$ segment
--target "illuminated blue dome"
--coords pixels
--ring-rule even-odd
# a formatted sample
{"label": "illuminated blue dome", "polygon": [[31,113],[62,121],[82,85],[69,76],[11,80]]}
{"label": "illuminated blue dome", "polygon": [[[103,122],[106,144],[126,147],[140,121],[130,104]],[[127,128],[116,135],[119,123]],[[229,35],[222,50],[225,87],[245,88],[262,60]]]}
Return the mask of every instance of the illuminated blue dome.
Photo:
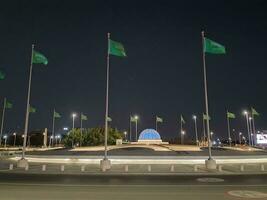
{"label": "illuminated blue dome", "polygon": [[139,136],[139,140],[161,140],[160,134],[155,130],[153,129],[146,129],[142,131]]}

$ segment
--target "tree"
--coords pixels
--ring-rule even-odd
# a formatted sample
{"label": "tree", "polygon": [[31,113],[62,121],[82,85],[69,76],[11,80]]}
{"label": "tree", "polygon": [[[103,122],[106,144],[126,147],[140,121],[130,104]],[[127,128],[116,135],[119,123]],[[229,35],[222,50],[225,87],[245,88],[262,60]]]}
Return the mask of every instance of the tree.
{"label": "tree", "polygon": [[[65,146],[70,147],[71,147],[73,143],[75,145],[81,142],[82,145],[85,146],[90,146],[103,145],[104,143],[104,128],[100,127],[96,127],[96,128],[83,129],[82,133],[82,137],[80,129],[74,129],[74,131],[69,131],[65,137],[64,136],[63,142]],[[111,145],[116,143],[116,139],[120,139],[123,137],[123,133],[114,128],[109,128],[108,131],[108,144]]]}

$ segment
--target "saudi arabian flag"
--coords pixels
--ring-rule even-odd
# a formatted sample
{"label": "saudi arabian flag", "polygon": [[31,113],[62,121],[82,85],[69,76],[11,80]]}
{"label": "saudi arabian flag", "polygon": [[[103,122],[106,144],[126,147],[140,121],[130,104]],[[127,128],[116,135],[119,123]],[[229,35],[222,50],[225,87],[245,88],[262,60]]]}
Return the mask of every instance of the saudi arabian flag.
{"label": "saudi arabian flag", "polygon": [[205,53],[216,54],[225,54],[226,52],[225,47],[222,45],[207,38],[204,38],[204,51]]}
{"label": "saudi arabian flag", "polygon": [[61,116],[58,112],[54,111],[54,118],[61,118]]}
{"label": "saudi arabian flag", "polygon": [[156,122],[163,123],[163,119],[157,116],[156,117]]}
{"label": "saudi arabian flag", "polygon": [[13,106],[13,104],[8,101],[6,101],[6,107],[7,109],[11,109]]}
{"label": "saudi arabian flag", "polygon": [[252,107],[251,109],[253,117],[254,115],[258,116],[261,115]]}
{"label": "saudi arabian flag", "polygon": [[211,118],[207,116],[207,115],[203,113],[203,119],[205,120],[209,120],[207,119],[211,120]]}
{"label": "saudi arabian flag", "polygon": [[36,108],[35,108],[31,106],[30,105],[29,112],[30,113],[36,113]]}
{"label": "saudi arabian flag", "polygon": [[126,57],[126,55],[124,47],[121,43],[114,41],[110,39],[109,40],[109,46],[108,53],[111,55],[113,55],[121,57]]}
{"label": "saudi arabian flag", "polygon": [[182,115],[180,116],[181,118],[181,123],[185,123],[184,124],[186,123]]}
{"label": "saudi arabian flag", "polygon": [[235,118],[235,114],[230,112],[227,112],[227,118],[235,119],[233,118]]}
{"label": "saudi arabian flag", "polygon": [[110,122],[112,121],[111,117],[107,117],[107,121]]}
{"label": "saudi arabian flag", "polygon": [[42,54],[34,50],[33,49],[32,62],[35,64],[42,64],[47,65],[48,63],[48,59]]}
{"label": "saudi arabian flag", "polygon": [[88,120],[87,116],[83,114],[81,114],[81,120]]}
{"label": "saudi arabian flag", "polygon": [[5,78],[5,73],[4,72],[0,70],[0,80],[6,79]]}

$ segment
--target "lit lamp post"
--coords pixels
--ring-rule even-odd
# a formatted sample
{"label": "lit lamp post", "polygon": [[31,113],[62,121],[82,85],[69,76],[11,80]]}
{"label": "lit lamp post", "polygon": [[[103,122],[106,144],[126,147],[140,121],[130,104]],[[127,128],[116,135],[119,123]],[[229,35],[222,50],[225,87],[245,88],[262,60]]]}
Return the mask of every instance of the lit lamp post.
{"label": "lit lamp post", "polygon": [[249,117],[249,122],[250,132],[251,144],[253,147],[254,143],[253,137],[252,124],[252,117]]}
{"label": "lit lamp post", "polygon": [[136,125],[136,142],[137,140],[137,134],[138,130],[137,126],[139,117],[136,115],[134,117]]}
{"label": "lit lamp post", "polygon": [[242,132],[239,132],[239,140],[240,146],[242,143],[241,139],[242,133]]}
{"label": "lit lamp post", "polygon": [[210,137],[211,143],[212,146],[212,138],[214,134],[213,130],[212,132],[211,130],[210,135],[211,139]]}
{"label": "lit lamp post", "polygon": [[15,147],[16,143],[16,132],[13,133],[14,138],[14,142],[13,146]]}
{"label": "lit lamp post", "polygon": [[195,115],[193,115],[194,124],[195,130],[196,144],[197,145],[199,145],[198,135],[197,130],[197,123],[196,119],[197,121],[197,116]]}
{"label": "lit lamp post", "polygon": [[248,134],[249,146],[250,144],[250,134],[249,121],[248,112],[246,110],[242,113],[245,115],[247,124],[247,130]]}
{"label": "lit lamp post", "polygon": [[[75,123],[75,119],[77,115],[74,113],[72,115],[73,122],[72,131],[73,137],[74,135],[74,131]],[[74,144],[73,138],[72,136],[72,148]]]}
{"label": "lit lamp post", "polygon": [[7,136],[8,135],[4,135],[3,137],[5,141],[4,148],[6,148]]}
{"label": "lit lamp post", "polygon": [[181,142],[182,146],[184,143],[184,139],[185,131],[183,129],[181,132]]}
{"label": "lit lamp post", "polygon": [[127,142],[127,131],[124,131],[125,142],[126,140]]}

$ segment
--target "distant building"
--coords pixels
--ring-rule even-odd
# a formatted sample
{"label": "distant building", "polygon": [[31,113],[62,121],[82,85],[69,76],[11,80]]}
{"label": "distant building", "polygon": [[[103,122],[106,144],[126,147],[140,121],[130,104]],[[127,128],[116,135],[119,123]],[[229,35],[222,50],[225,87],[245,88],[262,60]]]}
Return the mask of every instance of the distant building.
{"label": "distant building", "polygon": [[168,144],[168,142],[162,142],[161,136],[160,135],[156,130],[152,129],[146,129],[142,131],[139,136],[138,141],[139,142],[134,142],[131,144]]}

